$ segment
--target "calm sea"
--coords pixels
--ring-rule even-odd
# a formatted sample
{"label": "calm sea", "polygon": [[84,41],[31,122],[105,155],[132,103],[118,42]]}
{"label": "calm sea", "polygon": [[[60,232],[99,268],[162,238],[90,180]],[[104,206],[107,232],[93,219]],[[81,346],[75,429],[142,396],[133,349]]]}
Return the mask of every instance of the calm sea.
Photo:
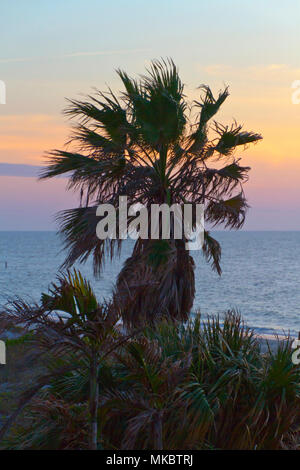
{"label": "calm sea", "polygon": [[[289,332],[296,335],[300,329],[300,232],[215,232],[214,236],[221,242],[223,250],[222,263],[223,273],[220,278],[204,260],[200,251],[193,254],[196,264],[196,296],[193,310],[199,309],[204,314],[221,313],[230,308],[238,309],[248,324],[262,333]],[[55,279],[56,274],[64,258],[64,254],[61,250],[61,242],[54,232],[0,232],[0,305],[6,304],[7,300],[16,296],[22,296],[28,299],[39,300],[41,292],[46,291],[51,281]],[[99,298],[110,296],[116,276],[123,262],[130,254],[134,242],[129,240],[124,243],[121,258],[107,263],[100,280],[93,279],[91,262],[79,267],[84,275],[89,278]]]}

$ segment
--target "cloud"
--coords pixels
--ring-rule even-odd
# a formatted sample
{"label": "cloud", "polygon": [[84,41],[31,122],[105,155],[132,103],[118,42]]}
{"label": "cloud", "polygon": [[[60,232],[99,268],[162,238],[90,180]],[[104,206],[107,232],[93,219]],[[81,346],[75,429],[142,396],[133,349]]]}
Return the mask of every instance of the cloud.
{"label": "cloud", "polygon": [[263,65],[241,66],[237,66],[221,64],[210,64],[202,67],[199,63],[197,68],[209,75],[217,77],[229,77],[233,79],[240,79],[247,80],[247,79],[263,81],[270,80],[274,83],[290,81],[292,79],[300,76],[300,68],[285,64],[269,64]]}
{"label": "cloud", "polygon": [[[133,54],[143,52],[149,52],[151,49],[125,49],[123,50],[113,50],[91,51],[82,51],[65,54],[61,55],[62,56],[49,57],[49,60],[52,60],[66,58],[82,57],[99,56],[117,55],[126,54]],[[45,60],[45,57],[25,57],[23,58],[0,58],[0,63],[3,64],[8,63],[27,62],[37,60]]]}
{"label": "cloud", "polygon": [[274,70],[280,70],[284,69],[288,67],[286,64],[271,64],[266,67],[268,71],[269,69],[270,71]]}
{"label": "cloud", "polygon": [[42,167],[38,166],[23,164],[0,163],[0,176],[11,176],[32,177],[38,177]]}
{"label": "cloud", "polygon": [[76,57],[97,56],[112,55],[127,54],[143,52],[149,52],[150,49],[130,49],[126,50],[122,50],[94,51],[80,52],[76,52],[68,54],[63,55],[63,57],[68,58]]}
{"label": "cloud", "polygon": [[[22,164],[0,163],[0,176],[4,176],[25,177],[38,178],[41,172],[41,170],[45,167],[36,165]],[[60,175],[55,178],[65,178],[68,176],[66,175]]]}
{"label": "cloud", "polygon": [[210,75],[218,75],[222,73],[226,72],[226,73],[232,69],[232,67],[224,64],[212,64],[202,67],[201,67],[204,72]]}
{"label": "cloud", "polygon": [[10,63],[21,62],[25,62],[30,61],[35,59],[33,58],[2,58],[4,59],[0,59],[0,63],[2,64],[3,63]]}

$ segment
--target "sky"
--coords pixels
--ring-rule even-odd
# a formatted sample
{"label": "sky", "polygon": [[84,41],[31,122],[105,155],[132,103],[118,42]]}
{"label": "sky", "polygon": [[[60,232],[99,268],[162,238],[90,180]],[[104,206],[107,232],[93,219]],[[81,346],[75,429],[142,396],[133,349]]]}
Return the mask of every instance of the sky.
{"label": "sky", "polygon": [[216,93],[227,84],[231,93],[218,116],[218,121],[229,125],[234,118],[248,130],[263,134],[263,141],[236,154],[244,164],[252,168],[245,192],[251,206],[244,229],[249,230],[300,230],[300,104],[292,100],[294,90],[291,85],[300,79],[299,29],[300,19],[300,2],[296,0],[184,0],[151,0],[115,0],[111,2],[99,0],[27,0],[1,1],[0,54],[0,80],[6,84],[6,104],[0,104],[0,230],[56,230],[54,216],[57,211],[77,205],[77,195],[66,191],[66,180],[62,178],[41,182],[36,179],[37,170],[45,161],[45,152],[55,148],[63,148],[70,135],[70,123],[62,114],[67,98],[79,98],[96,88],[104,90],[109,86],[116,92],[122,89],[115,70],[120,67],[133,76],[142,73],[153,58],[172,57],[186,86],[185,93],[190,100],[199,98],[198,86],[205,83]]}

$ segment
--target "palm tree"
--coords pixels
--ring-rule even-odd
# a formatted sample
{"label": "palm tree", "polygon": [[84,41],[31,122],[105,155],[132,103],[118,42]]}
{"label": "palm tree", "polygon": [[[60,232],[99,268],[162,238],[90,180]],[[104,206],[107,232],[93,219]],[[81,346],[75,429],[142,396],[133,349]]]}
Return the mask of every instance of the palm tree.
{"label": "palm tree", "polygon": [[49,294],[42,294],[42,299],[40,304],[31,305],[20,299],[13,301],[1,318],[2,328],[6,328],[8,324],[20,325],[31,334],[30,339],[32,350],[39,357],[46,354],[46,365],[47,373],[37,377],[34,384],[21,395],[19,405],[16,410],[0,430],[0,440],[4,436],[10,426],[30,400],[42,389],[65,374],[83,369],[87,372],[89,393],[88,394],[89,421],[90,425],[89,438],[89,447],[92,451],[97,449],[99,432],[98,425],[99,384],[98,377],[99,369],[104,360],[114,351],[129,339],[122,334],[118,326],[119,316],[115,309],[108,303],[99,304],[89,283],[84,279],[80,273],[76,271],[58,276],[58,282],[52,284]]}
{"label": "palm tree", "polygon": [[196,430],[193,420],[189,420],[189,430],[184,425],[184,420],[189,416],[186,403],[181,397],[181,388],[188,377],[191,360],[190,354],[186,353],[176,360],[172,357],[164,357],[165,352],[156,341],[151,340],[142,335],[136,339],[127,343],[125,347],[116,356],[118,367],[117,380],[113,387],[108,388],[104,393],[103,408],[106,412],[106,431],[115,439],[119,439],[121,448],[129,450],[136,449],[152,449],[157,450],[172,449],[180,433],[181,441],[179,445],[183,443],[187,435],[191,436]]}
{"label": "palm tree", "polygon": [[[184,86],[173,61],[152,61],[146,76],[134,80],[121,70],[117,71],[125,90],[118,98],[111,89],[87,97],[86,101],[70,100],[65,113],[72,118],[77,118],[72,138],[74,147],[73,151],[57,150],[50,152],[48,165],[41,174],[41,178],[49,178],[64,174],[70,175],[68,187],[79,191],[81,198],[80,207],[63,211],[58,217],[68,254],[63,267],[69,267],[76,261],[84,262],[91,254],[93,258],[95,275],[100,273],[106,255],[114,256],[120,249],[122,241],[118,232],[116,239],[99,240],[96,235],[96,226],[100,219],[96,215],[96,207],[102,203],[109,203],[117,207],[120,195],[127,195],[129,205],[140,203],[150,209],[151,204],[204,204],[206,222],[213,226],[219,225],[229,228],[240,228],[244,223],[247,206],[243,186],[250,168],[240,164],[240,160],[234,156],[235,149],[262,139],[260,134],[245,131],[236,123],[224,126],[212,120],[229,94],[227,87],[215,97],[208,86],[200,86],[200,101],[194,101],[189,105],[184,94]],[[176,241],[172,235],[170,240],[153,240],[137,239],[132,256],[128,258],[118,277],[115,298],[119,303],[125,324],[129,326],[152,322],[165,315],[174,320],[186,320],[193,303],[195,288],[193,259],[185,248],[185,237]],[[203,254],[217,272],[221,273],[220,261],[221,246],[206,230],[204,236]],[[218,162],[214,167],[208,167],[211,161]]]}

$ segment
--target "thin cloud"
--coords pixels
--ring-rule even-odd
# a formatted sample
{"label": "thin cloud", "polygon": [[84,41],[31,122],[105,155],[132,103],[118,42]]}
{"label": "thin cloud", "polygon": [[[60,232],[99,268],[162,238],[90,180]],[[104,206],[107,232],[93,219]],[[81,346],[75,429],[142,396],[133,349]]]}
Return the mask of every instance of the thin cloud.
{"label": "thin cloud", "polygon": [[10,63],[23,62],[27,62],[35,59],[33,58],[3,58],[4,59],[0,59],[0,62],[1,64],[6,63]]}
{"label": "thin cloud", "polygon": [[[86,51],[82,51],[66,54],[62,54],[64,55],[48,58],[52,60],[64,58],[84,57],[101,56],[115,55],[128,54],[132,54],[144,52],[149,52],[151,49],[130,49],[126,50],[118,50]],[[23,62],[27,62],[35,60],[45,60],[45,57],[27,57],[23,58],[4,58],[0,59],[0,64],[11,63]]]}
{"label": "thin cloud", "polygon": [[[4,176],[25,177],[38,178],[41,172],[44,167],[35,165],[23,164],[0,163],[0,176]],[[61,175],[57,177],[60,178],[64,178],[68,176],[66,175]]]}
{"label": "thin cloud", "polygon": [[0,163],[0,176],[10,176],[33,177],[37,177],[42,168],[41,166],[37,166],[25,164],[16,164],[4,163]]}
{"label": "thin cloud", "polygon": [[130,49],[128,50],[122,50],[96,51],[76,52],[68,54],[66,54],[62,57],[66,57],[70,58],[75,57],[94,56],[97,56],[125,54],[131,54],[143,52],[149,52],[149,49]]}
{"label": "thin cloud", "polygon": [[273,63],[274,64],[259,65],[245,66],[241,66],[221,64],[212,64],[204,66],[198,64],[197,68],[202,71],[210,75],[220,76],[222,74],[247,77],[252,76],[250,77],[264,78],[268,74],[274,77],[284,77],[284,78],[288,75],[299,74],[300,69],[287,64],[277,63],[279,64]]}

